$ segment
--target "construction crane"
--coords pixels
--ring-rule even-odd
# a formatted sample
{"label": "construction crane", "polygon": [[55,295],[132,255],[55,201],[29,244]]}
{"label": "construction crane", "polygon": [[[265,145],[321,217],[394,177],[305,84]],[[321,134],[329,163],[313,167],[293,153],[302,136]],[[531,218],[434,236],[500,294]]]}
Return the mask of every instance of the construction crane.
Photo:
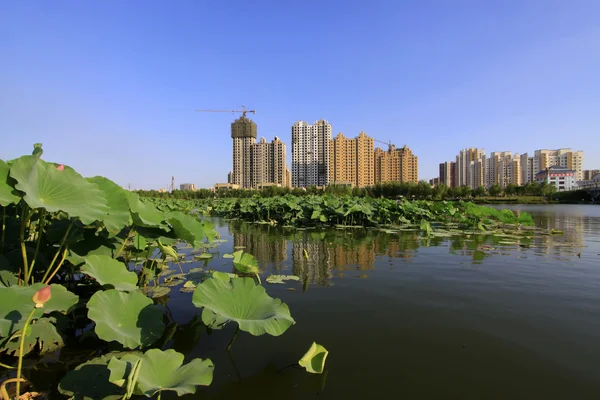
{"label": "construction crane", "polygon": [[174,190],[174,176],[172,176],[171,183],[171,184],[168,189],[171,192],[175,191]]}
{"label": "construction crane", "polygon": [[238,112],[242,113],[242,117],[244,117],[245,118],[247,113],[251,113],[256,114],[256,110],[247,110],[242,104],[242,110],[213,110],[201,109],[197,109],[194,111],[201,112],[229,112],[234,113]]}
{"label": "construction crane", "polygon": [[391,149],[393,145],[391,142],[392,141],[387,142],[379,141],[381,140],[374,139],[374,141],[380,143],[388,145],[388,150],[392,151],[391,150]]}

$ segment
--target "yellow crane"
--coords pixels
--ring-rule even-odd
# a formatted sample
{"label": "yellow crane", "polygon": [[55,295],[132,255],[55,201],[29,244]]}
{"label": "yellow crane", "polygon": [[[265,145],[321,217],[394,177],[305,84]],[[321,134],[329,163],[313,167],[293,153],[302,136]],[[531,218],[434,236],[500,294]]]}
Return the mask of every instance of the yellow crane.
{"label": "yellow crane", "polygon": [[242,110],[222,110],[202,109],[197,109],[194,111],[201,112],[229,112],[234,113],[239,112],[243,114],[241,115],[245,118],[247,113],[251,113],[256,114],[256,110],[247,110],[242,104]]}
{"label": "yellow crane", "polygon": [[388,150],[391,150],[391,147],[394,145],[390,142],[392,141],[386,142],[384,142],[376,139],[372,139],[376,142],[388,145]]}

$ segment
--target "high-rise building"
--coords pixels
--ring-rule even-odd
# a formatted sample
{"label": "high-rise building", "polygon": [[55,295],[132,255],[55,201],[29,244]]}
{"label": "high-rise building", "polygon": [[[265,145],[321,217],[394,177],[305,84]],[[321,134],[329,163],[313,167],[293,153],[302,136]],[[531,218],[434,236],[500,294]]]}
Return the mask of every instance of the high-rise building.
{"label": "high-rise building", "polygon": [[277,136],[270,144],[262,137],[259,142],[251,145],[251,187],[255,188],[259,188],[265,184],[274,184],[282,186],[286,186],[286,146]]}
{"label": "high-rise building", "polygon": [[582,180],[592,180],[594,176],[600,173],[600,170],[596,169],[592,170],[583,170],[582,175]]}
{"label": "high-rise building", "polygon": [[294,187],[325,186],[329,183],[329,148],[332,137],[332,127],[326,120],[320,120],[311,125],[303,121],[296,122],[292,127],[292,184]]}
{"label": "high-rise building", "polygon": [[537,162],[537,169],[536,173],[549,167],[554,166],[561,166],[575,171],[576,175],[576,180],[583,180],[583,170],[584,152],[580,150],[578,151],[573,151],[569,148],[560,148],[562,149],[552,150],[543,149],[535,151],[534,156]]}
{"label": "high-rise building", "polygon": [[252,185],[251,173],[252,175],[251,160],[251,147],[255,142],[257,135],[257,125],[251,120],[243,116],[231,123],[231,135],[233,142],[233,168],[231,174],[230,183],[239,185],[242,188],[250,188]]}
{"label": "high-rise building", "polygon": [[387,152],[377,147],[374,152],[375,178],[375,183],[396,182],[418,182],[418,159],[406,145],[402,148],[396,149],[394,145],[390,145]]}
{"label": "high-rise building", "polygon": [[329,149],[330,150],[329,161],[329,183],[338,184],[348,184],[359,187],[369,186],[374,184],[374,139],[361,132],[355,139],[346,138],[341,132],[331,141]]}
{"label": "high-rise building", "polygon": [[473,189],[485,184],[485,179],[484,179],[486,167],[485,154],[484,149],[468,148],[460,151],[460,152],[456,157],[456,186],[469,186]]}

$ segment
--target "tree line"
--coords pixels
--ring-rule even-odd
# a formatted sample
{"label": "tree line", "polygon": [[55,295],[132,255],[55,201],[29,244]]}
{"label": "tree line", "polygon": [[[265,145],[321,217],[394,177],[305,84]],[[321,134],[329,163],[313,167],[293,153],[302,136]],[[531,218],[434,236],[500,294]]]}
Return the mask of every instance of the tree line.
{"label": "tree line", "polygon": [[521,186],[509,184],[503,189],[498,183],[488,188],[481,186],[474,189],[468,186],[452,187],[442,184],[433,187],[424,180],[417,183],[407,182],[396,182],[378,183],[372,186],[364,187],[350,187],[346,185],[329,185],[324,188],[313,186],[306,188],[294,188],[271,186],[258,190],[239,189],[214,191],[210,189],[200,189],[193,191],[174,190],[170,192],[161,192],[154,190],[136,190],[139,195],[149,197],[183,199],[187,200],[213,198],[245,198],[257,195],[264,197],[272,197],[290,194],[298,196],[327,194],[337,196],[382,197],[395,199],[406,198],[443,200],[475,198],[486,196],[498,197],[503,196],[551,196],[556,190],[555,186],[545,183],[529,183]]}

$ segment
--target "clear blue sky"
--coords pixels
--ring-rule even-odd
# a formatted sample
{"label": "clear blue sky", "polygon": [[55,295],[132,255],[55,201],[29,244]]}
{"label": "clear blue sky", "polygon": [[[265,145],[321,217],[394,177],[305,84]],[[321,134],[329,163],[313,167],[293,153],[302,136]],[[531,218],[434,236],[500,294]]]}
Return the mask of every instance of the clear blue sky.
{"label": "clear blue sky", "polygon": [[0,3],[0,159],[9,159],[30,152],[34,142],[44,142],[45,159],[69,164],[85,176],[104,175],[124,186],[131,182],[133,188],[165,188],[174,174],[177,184],[191,182],[202,188],[225,180],[231,164],[230,114],[195,113],[196,108],[234,109],[243,104],[257,110],[258,134],[270,140],[277,134],[288,146],[288,166],[292,123],[298,120],[328,119],[335,131],[353,137],[362,130],[377,139],[411,147],[419,157],[420,179],[436,177],[439,161],[452,160],[462,147],[483,147],[487,151],[532,152],[536,149],[566,147],[585,150],[585,169],[600,168],[600,0],[507,0],[237,1],[5,1]]}

